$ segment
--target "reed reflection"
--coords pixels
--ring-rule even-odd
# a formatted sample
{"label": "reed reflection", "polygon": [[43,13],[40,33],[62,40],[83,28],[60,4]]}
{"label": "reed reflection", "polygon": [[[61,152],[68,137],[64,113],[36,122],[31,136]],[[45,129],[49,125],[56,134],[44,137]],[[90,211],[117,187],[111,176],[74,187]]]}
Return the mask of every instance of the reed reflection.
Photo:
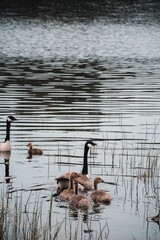
{"label": "reed reflection", "polygon": [[78,209],[73,206],[70,205],[69,208],[69,216],[75,220],[78,220],[80,215],[81,215],[82,219],[82,220],[84,223],[88,223],[89,217],[89,210],[83,209]]}

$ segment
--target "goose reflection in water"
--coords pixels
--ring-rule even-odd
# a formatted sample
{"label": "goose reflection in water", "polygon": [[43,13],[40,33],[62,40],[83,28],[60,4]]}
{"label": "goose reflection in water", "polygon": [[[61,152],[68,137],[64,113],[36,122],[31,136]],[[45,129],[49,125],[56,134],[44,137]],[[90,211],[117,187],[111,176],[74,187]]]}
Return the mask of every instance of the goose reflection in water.
{"label": "goose reflection in water", "polygon": [[10,183],[10,178],[11,180],[9,173],[9,168],[10,162],[11,152],[0,152],[0,158],[1,156],[4,160],[5,170],[5,179],[6,183]]}

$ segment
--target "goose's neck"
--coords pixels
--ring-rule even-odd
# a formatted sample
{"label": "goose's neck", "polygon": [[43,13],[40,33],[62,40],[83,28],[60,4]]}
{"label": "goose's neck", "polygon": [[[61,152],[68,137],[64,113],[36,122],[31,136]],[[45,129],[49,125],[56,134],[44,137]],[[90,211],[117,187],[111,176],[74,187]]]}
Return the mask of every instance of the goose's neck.
{"label": "goose's neck", "polygon": [[10,140],[10,128],[11,124],[8,120],[6,123],[6,135],[5,142],[9,140]]}
{"label": "goose's neck", "polygon": [[73,189],[73,180],[74,179],[70,178],[69,183],[69,189]]}
{"label": "goose's neck", "polygon": [[88,152],[89,148],[88,146],[85,146],[84,151],[83,165],[82,174],[87,175],[88,173],[88,158],[87,160],[88,156]]}
{"label": "goose's neck", "polygon": [[74,188],[75,186],[74,190],[74,194],[77,195],[78,195],[78,184],[79,183],[75,182],[75,185]]}
{"label": "goose's neck", "polygon": [[33,147],[31,144],[29,147],[30,152],[31,150],[32,152]]}
{"label": "goose's neck", "polygon": [[98,189],[97,185],[98,185],[96,181],[94,179],[94,190],[97,190]]}

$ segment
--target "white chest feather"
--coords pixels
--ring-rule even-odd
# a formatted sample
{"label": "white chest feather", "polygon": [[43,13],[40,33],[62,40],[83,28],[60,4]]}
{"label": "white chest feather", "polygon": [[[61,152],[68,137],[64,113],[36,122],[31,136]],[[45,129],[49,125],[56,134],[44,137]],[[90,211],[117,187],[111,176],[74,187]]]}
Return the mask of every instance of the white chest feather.
{"label": "white chest feather", "polygon": [[0,143],[0,151],[6,152],[4,151],[8,152],[6,151],[11,151],[11,144],[9,140],[3,143]]}

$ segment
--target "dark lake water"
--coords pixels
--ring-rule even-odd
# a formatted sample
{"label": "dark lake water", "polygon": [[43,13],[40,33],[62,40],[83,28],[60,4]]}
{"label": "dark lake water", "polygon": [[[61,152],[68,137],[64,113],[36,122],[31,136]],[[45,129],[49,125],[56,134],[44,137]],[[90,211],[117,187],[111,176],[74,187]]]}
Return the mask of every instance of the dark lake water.
{"label": "dark lake water", "polygon": [[[1,1],[0,6],[0,133],[1,142],[5,137],[5,118],[12,113],[18,120],[13,123],[11,129],[12,152],[10,156],[0,155],[0,187],[9,197],[11,206],[15,205],[14,200],[22,195],[22,212],[29,201],[31,210],[37,197],[43,205],[42,216],[45,223],[50,205],[51,195],[56,192],[56,183],[54,179],[57,175],[70,171],[81,171],[84,144],[86,140],[92,139],[98,144],[92,151],[89,157],[89,177],[93,178],[98,175],[106,181],[117,182],[118,186],[112,185],[100,184],[99,188],[108,190],[114,199],[110,206],[100,206],[96,209],[91,208],[88,213],[82,211],[72,212],[67,205],[54,198],[52,208],[52,229],[54,233],[56,225],[61,224],[61,228],[56,239],[76,239],[133,239],[140,240],[159,239],[160,235],[158,224],[145,220],[150,216],[156,215],[159,211],[159,190],[160,164],[159,160],[160,130],[159,118],[160,110],[160,15],[160,1],[95,1],[57,1],[34,1],[30,2],[20,1]],[[31,142],[44,150],[44,155],[28,158],[26,143]],[[79,238],[73,237],[77,230]],[[9,158],[9,163],[3,160]]]}

